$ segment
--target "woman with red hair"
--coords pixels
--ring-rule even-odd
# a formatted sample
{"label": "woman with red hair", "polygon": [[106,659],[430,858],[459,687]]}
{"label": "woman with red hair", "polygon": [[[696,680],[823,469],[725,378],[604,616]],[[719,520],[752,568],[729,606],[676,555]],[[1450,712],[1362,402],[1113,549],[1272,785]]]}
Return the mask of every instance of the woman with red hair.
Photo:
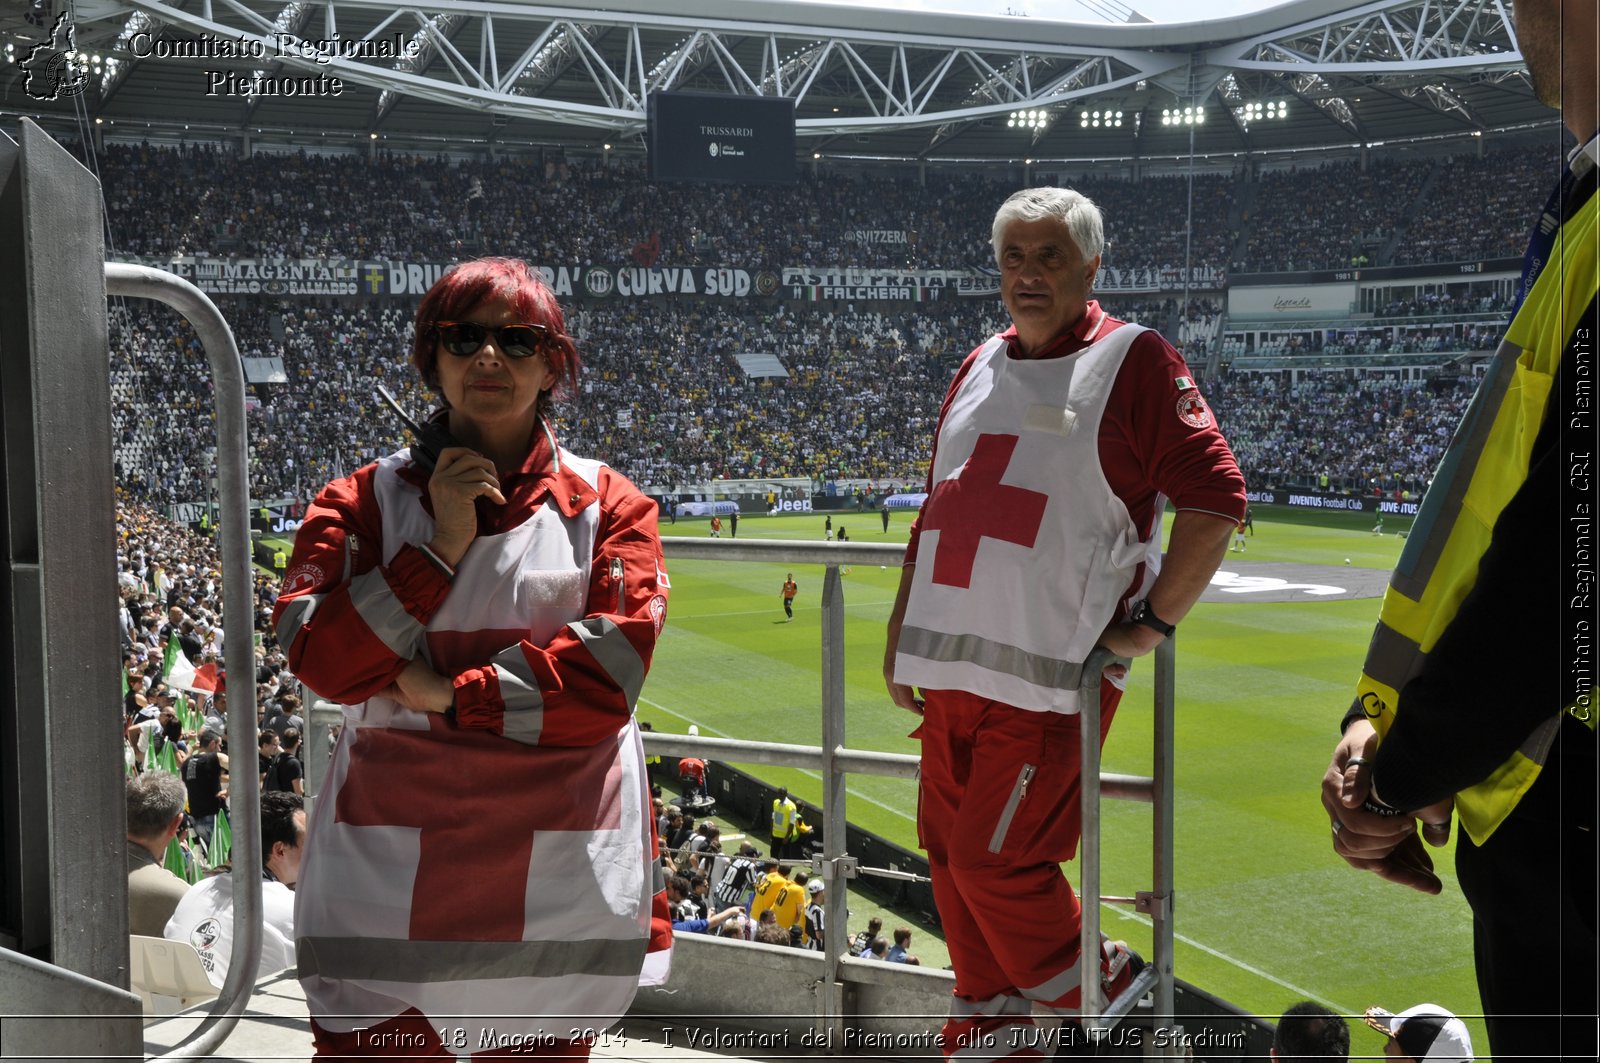
{"label": "woman with red hair", "polygon": [[424,432],[439,452],[419,442],[324,488],[301,525],[274,617],[292,672],[321,697],[344,705],[344,725],[308,834],[296,902],[297,954],[319,1056],[586,1058],[591,1040],[627,1011],[638,983],[662,980],[670,938],[634,707],[665,616],[667,587],[653,503],[616,471],[562,449],[548,415],[555,396],[576,391],[580,360],[550,288],[521,260],[492,258],[464,263],[442,277],[419,304],[411,362],[443,401]]}

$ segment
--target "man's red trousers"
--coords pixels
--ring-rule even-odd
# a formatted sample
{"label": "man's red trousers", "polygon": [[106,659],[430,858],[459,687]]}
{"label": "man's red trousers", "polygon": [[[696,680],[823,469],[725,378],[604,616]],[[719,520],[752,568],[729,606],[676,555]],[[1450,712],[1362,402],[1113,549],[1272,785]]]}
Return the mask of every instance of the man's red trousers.
{"label": "man's red trousers", "polygon": [[[1074,856],[1081,829],[1079,799],[1080,743],[1079,716],[1024,710],[959,691],[925,691],[918,825],[920,840],[929,857],[933,889],[956,977],[951,1013],[944,1028],[946,1056],[962,1050],[964,1059],[1038,1056],[1038,1041],[1016,1031],[1032,1025],[1031,1004],[1075,1010],[1079,1005],[1080,904],[1059,865]],[[1122,691],[1104,682],[1101,693],[1101,741],[1108,729]],[[978,1049],[973,1039],[985,1033],[993,1052]]]}

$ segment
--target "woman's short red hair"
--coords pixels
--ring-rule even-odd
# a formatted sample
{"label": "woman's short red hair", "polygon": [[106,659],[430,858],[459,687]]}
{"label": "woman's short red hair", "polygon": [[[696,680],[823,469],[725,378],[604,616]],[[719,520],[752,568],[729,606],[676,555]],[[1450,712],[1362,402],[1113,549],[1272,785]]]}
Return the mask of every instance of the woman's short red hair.
{"label": "woman's short red hair", "polygon": [[520,323],[543,325],[551,331],[553,341],[545,356],[556,382],[553,390],[564,394],[576,394],[581,361],[575,346],[564,327],[564,316],[555,296],[539,274],[523,260],[505,257],[487,257],[458,264],[440,278],[428,291],[417,308],[411,361],[430,388],[439,389],[437,322],[459,320],[491,298],[502,298],[516,311]]}

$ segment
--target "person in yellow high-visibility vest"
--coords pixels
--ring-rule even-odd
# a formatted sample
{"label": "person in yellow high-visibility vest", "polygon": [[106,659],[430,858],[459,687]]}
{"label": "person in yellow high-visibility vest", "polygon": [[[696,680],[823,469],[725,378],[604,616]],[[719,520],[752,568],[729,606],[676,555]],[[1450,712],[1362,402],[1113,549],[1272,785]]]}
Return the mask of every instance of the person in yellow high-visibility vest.
{"label": "person in yellow high-visibility vest", "polygon": [[273,556],[273,566],[276,573],[281,579],[286,569],[287,561],[287,554],[281,547],[274,549]]}
{"label": "person in yellow high-visibility vest", "polygon": [[790,797],[786,788],[780,788],[772,804],[770,837],[771,845],[770,853],[774,858],[782,859],[793,856],[792,847],[799,834],[799,815],[797,805]]}
{"label": "person in yellow high-visibility vest", "polygon": [[1534,231],[1525,261],[1518,308],[1423,502],[1387,592],[1356,694],[1321,787],[1336,850],[1351,865],[1430,894],[1443,888],[1422,841],[1439,848],[1449,843],[1452,806],[1463,827],[1456,848],[1457,879],[1473,913],[1473,945],[1480,995],[1493,1058],[1596,1058],[1596,883],[1600,873],[1596,826],[1593,540],[1596,507],[1592,379],[1600,312],[1600,63],[1594,48],[1600,20],[1594,0],[1522,0],[1515,8],[1517,38],[1540,100],[1558,108],[1578,143]]}

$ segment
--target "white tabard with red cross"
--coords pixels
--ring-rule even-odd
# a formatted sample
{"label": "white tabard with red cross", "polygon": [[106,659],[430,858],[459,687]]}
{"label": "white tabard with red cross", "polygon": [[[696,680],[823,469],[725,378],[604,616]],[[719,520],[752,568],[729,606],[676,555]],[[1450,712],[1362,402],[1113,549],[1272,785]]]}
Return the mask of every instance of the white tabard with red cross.
{"label": "white tabard with red cross", "polygon": [[997,336],[980,349],[940,425],[930,495],[922,510],[920,546],[895,664],[895,681],[928,689],[959,689],[1025,709],[1074,712],[1080,669],[1144,560],[1152,581],[1159,558],[1159,533],[1145,543],[1101,470],[1098,445],[1102,414],[1123,359],[1141,327],[1124,324],[1079,353],[1064,357],[1034,360],[1009,358],[1006,343]]}
{"label": "white tabard with red cross", "polygon": [[[311,1013],[325,1029],[349,1032],[415,1007],[471,1050],[484,1047],[483,1035],[572,1037],[572,1029],[604,1029],[626,1012],[634,996],[646,947],[653,876],[642,747],[631,719],[610,740],[588,748],[545,747],[451,726],[439,715],[412,712],[385,698],[346,708],[346,725],[315,808],[297,892],[296,929],[300,971]],[[477,539],[459,566],[450,595],[427,628],[426,654],[441,675],[480,665],[524,637],[542,646],[564,625],[586,615],[596,506],[571,519],[547,504],[510,532]],[[405,542],[428,542],[433,526],[411,487],[393,475],[398,462],[385,458],[376,478],[386,563]]]}

